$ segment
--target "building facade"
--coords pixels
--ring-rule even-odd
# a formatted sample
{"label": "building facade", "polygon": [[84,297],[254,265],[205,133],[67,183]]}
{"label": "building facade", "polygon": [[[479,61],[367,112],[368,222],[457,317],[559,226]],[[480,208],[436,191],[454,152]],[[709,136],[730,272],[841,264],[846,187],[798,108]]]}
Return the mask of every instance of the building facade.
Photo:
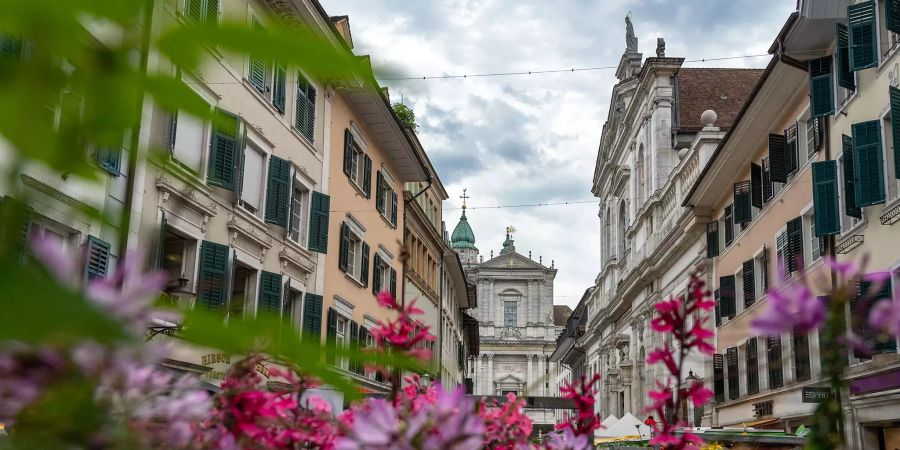
{"label": "building facade", "polygon": [[[663,368],[645,366],[646,353],[665,344],[661,335],[651,332],[649,325],[655,303],[671,296],[685,294],[690,275],[703,271],[702,233],[689,225],[692,219],[689,210],[681,205],[684,195],[735,116],[762,71],[745,69],[683,68],[684,58],[665,57],[665,43],[659,39],[655,57],[644,58],[637,50],[637,38],[631,32],[617,71],[618,83],[614,86],[607,120],[603,128],[594,174],[592,192],[600,200],[601,268],[585,306],[587,321],[585,334],[577,338],[574,345],[585,350],[585,375],[602,374],[597,410],[604,416],[631,414],[642,418],[647,394],[664,375]],[[687,369],[702,379],[704,365],[699,357],[688,362]]]}

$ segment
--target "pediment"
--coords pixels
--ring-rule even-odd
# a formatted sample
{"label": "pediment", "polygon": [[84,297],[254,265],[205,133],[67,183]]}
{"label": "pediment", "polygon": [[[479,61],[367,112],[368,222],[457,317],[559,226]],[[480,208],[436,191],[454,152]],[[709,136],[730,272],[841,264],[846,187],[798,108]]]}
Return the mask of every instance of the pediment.
{"label": "pediment", "polygon": [[549,268],[535,261],[515,252],[502,254],[486,262],[481,265],[482,268],[501,269],[526,269],[549,270]]}
{"label": "pediment", "polygon": [[512,374],[508,374],[504,376],[495,380],[495,383],[502,384],[521,384],[525,383],[525,380],[516,376]]}

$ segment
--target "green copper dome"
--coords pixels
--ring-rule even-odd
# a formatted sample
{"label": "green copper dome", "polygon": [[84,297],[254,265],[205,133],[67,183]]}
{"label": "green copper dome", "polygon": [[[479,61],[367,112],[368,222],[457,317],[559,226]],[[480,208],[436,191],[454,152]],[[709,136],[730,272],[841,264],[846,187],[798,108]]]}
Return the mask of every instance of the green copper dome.
{"label": "green copper dome", "polygon": [[455,249],[476,249],[475,244],[475,237],[472,229],[467,220],[464,208],[462,215],[451,236],[451,247]]}

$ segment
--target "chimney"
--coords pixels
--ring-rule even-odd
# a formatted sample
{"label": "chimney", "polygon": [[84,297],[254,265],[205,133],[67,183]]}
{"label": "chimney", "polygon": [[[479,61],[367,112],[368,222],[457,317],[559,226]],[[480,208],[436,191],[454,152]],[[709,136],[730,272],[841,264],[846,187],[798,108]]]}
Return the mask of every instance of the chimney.
{"label": "chimney", "polygon": [[353,49],[353,45],[352,38],[349,21],[349,16],[345,15],[340,16],[331,16],[330,20],[350,49]]}

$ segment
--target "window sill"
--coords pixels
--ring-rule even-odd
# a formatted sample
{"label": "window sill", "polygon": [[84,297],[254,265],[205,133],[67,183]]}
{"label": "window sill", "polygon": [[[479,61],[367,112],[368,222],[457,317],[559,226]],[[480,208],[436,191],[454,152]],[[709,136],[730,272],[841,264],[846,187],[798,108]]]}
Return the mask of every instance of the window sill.
{"label": "window sill", "polygon": [[888,67],[900,49],[900,44],[896,44],[890,49],[889,49],[887,53],[883,55],[879,55],[879,62],[877,67],[876,76],[882,75],[881,74],[887,66]]}
{"label": "window sill", "polygon": [[395,229],[397,228],[397,226],[393,224],[386,214],[379,212],[379,215],[382,219],[390,228]]}
{"label": "window sill", "polygon": [[881,213],[879,217],[882,225],[892,225],[900,219],[900,215],[894,210],[900,207],[900,196],[889,200],[883,207]]}
{"label": "window sill", "polygon": [[371,197],[366,195],[363,189],[352,177],[348,176],[347,175],[347,179],[351,186],[355,188],[357,192],[361,197],[367,199],[367,200]]}
{"label": "window sill", "polygon": [[365,288],[366,287],[360,280],[353,276],[348,273],[345,272],[344,274],[347,279],[351,281],[359,287],[361,288]]}
{"label": "window sill", "polygon": [[161,167],[176,178],[197,189],[207,196],[211,194],[211,190],[200,175],[186,167],[176,159],[172,158],[164,159]]}
{"label": "window sill", "polygon": [[854,101],[858,97],[859,85],[853,91],[838,107],[833,115],[835,121],[839,120],[844,117],[843,113]]}
{"label": "window sill", "polygon": [[867,220],[865,214],[862,214],[863,218],[855,225],[838,235],[837,238],[838,241],[842,241],[849,237],[859,233],[863,229],[867,227]]}
{"label": "window sill", "polygon": [[249,91],[254,98],[258,101],[266,108],[275,116],[280,118],[280,120],[284,118],[284,113],[280,112],[272,103],[271,100],[258,90],[250,81],[245,78],[242,78],[242,83],[245,88]]}
{"label": "window sill", "polygon": [[236,216],[252,222],[257,226],[263,229],[267,229],[267,224],[264,220],[248,210],[242,205],[238,204],[233,210]]}

